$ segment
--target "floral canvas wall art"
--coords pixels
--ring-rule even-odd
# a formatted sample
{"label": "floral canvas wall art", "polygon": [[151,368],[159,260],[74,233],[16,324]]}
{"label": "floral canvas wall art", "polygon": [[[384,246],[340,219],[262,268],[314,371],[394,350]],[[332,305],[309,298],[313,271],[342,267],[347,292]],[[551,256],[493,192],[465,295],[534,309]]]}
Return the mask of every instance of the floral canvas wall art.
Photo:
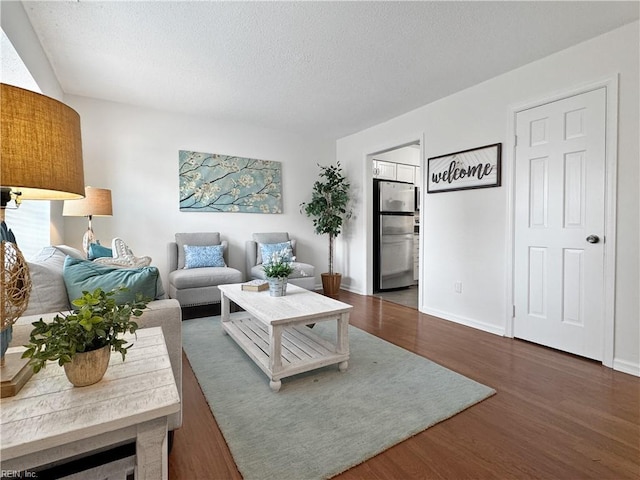
{"label": "floral canvas wall art", "polygon": [[179,150],[180,206],[180,211],[262,213],[267,214],[282,213],[281,162],[263,160],[216,154]]}

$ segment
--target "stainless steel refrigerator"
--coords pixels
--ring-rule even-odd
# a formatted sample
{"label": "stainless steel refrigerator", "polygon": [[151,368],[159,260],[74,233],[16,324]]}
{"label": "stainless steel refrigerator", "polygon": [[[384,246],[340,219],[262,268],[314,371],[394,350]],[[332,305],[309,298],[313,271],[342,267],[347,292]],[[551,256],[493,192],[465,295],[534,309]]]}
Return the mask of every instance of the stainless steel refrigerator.
{"label": "stainless steel refrigerator", "polygon": [[415,209],[415,187],[411,183],[374,179],[374,292],[411,286],[414,282],[413,267],[414,213]]}

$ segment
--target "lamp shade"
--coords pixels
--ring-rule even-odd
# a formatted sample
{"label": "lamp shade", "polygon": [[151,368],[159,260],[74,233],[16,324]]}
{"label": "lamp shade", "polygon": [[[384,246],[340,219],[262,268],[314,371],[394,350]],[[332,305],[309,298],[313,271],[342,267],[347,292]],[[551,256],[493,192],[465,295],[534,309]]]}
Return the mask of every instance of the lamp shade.
{"label": "lamp shade", "polygon": [[87,186],[85,189],[85,198],[77,200],[65,200],[63,210],[63,216],[112,216],[112,201],[111,190]]}
{"label": "lamp shade", "polygon": [[35,92],[4,84],[0,84],[1,107],[0,111],[1,119],[1,172],[0,183],[3,188],[9,188],[15,192],[21,192],[21,199],[56,200],[74,198],[81,198],[84,194],[84,178],[81,141],[80,118],[77,112],[58,101]]}

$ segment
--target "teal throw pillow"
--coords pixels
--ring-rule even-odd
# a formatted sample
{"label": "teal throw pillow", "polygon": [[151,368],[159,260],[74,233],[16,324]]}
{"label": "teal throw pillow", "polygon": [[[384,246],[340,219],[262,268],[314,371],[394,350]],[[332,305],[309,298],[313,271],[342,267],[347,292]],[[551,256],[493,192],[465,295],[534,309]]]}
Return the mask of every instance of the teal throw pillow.
{"label": "teal throw pillow", "polygon": [[261,258],[262,256],[262,263],[269,263],[273,254],[283,254],[282,260],[286,262],[293,262],[293,252],[292,248],[291,241],[272,244],[260,244]]}
{"label": "teal throw pillow", "polygon": [[98,243],[91,243],[88,249],[87,258],[90,260],[94,260],[97,258],[108,257],[112,257],[112,249],[103,246]]}
{"label": "teal throw pillow", "polygon": [[87,260],[77,259],[67,256],[64,263],[63,276],[70,304],[75,299],[81,297],[83,291],[93,292],[97,287],[107,292],[123,285],[127,290],[118,292],[114,298],[118,304],[134,301],[139,292],[144,298],[153,299],[157,297],[157,284],[159,273],[157,267],[126,268],[120,268],[101,265]]}
{"label": "teal throw pillow", "polygon": [[211,267],[227,267],[223,257],[224,248],[223,245],[197,246],[184,244],[186,245],[183,246],[185,255],[185,269]]}

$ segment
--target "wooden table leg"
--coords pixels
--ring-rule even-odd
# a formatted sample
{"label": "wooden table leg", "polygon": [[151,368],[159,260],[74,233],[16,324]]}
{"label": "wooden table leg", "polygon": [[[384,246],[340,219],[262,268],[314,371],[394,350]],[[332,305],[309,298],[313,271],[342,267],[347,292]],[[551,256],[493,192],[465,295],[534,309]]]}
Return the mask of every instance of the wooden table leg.
{"label": "wooden table leg", "polygon": [[[348,325],[349,327],[349,313],[342,313],[338,319],[337,342],[337,353],[342,354],[349,354]],[[348,367],[348,361],[344,361],[339,364],[339,370],[342,372],[346,371]]]}
{"label": "wooden table leg", "polygon": [[277,392],[280,390],[281,386],[281,381],[279,380],[270,380],[269,385],[272,391]]}
{"label": "wooden table leg", "polygon": [[282,369],[282,337],[283,327],[278,325],[276,326],[269,326],[269,369],[272,375],[270,379],[270,386],[273,391],[278,392],[281,386],[281,380],[273,380],[273,375],[279,373]]}
{"label": "wooden table leg", "polygon": [[156,480],[160,479],[164,480],[168,480],[168,460],[167,437],[167,418],[163,417],[138,425],[136,441],[136,455],[135,478],[142,480]]}
{"label": "wooden table leg", "polygon": [[[223,292],[221,292],[221,322],[228,322],[230,319],[230,302]],[[223,334],[227,334],[226,330],[223,327]]]}

